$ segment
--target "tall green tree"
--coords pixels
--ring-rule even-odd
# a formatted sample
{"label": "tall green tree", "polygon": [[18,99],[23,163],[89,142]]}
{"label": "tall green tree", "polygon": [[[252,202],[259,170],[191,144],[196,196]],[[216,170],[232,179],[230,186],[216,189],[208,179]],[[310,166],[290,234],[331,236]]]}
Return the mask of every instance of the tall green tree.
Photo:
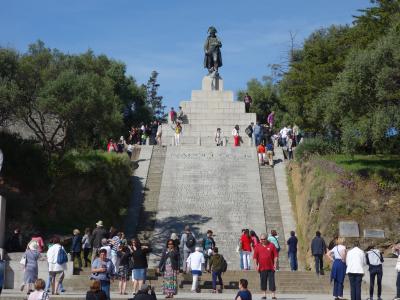
{"label": "tall green tree", "polygon": [[146,85],[146,89],[147,95],[146,101],[147,105],[152,113],[154,119],[160,121],[164,121],[166,117],[165,108],[166,107],[162,102],[163,97],[159,95],[158,94],[158,90],[160,85],[157,82],[157,78],[159,74],[158,72],[154,71],[153,71]]}
{"label": "tall green tree", "polygon": [[123,127],[123,110],[134,102],[138,111],[145,106],[145,95],[142,89],[137,86],[133,78],[126,75],[126,68],[124,64],[110,59],[103,55],[97,56],[90,50],[80,55],[74,55],[64,54],[56,49],[52,50],[46,47],[43,42],[39,41],[31,45],[27,53],[21,55],[10,49],[0,49],[0,106],[8,108],[9,115],[14,121],[22,122],[30,129],[47,153],[62,153],[71,148],[97,147],[110,136],[119,136]]}
{"label": "tall green tree", "polygon": [[246,92],[251,96],[253,101],[249,111],[257,114],[257,120],[260,122],[266,122],[266,119],[269,112],[279,110],[281,109],[278,96],[277,91],[270,77],[265,76],[261,81],[255,79],[251,79],[247,84],[247,89],[242,91],[238,91],[237,97],[239,101],[243,101]]}
{"label": "tall green tree", "polygon": [[394,23],[388,34],[369,45],[366,49],[358,49],[351,52],[347,59],[344,70],[339,76],[337,81],[321,95],[318,102],[321,109],[324,123],[326,127],[335,128],[342,133],[342,139],[346,146],[352,138],[352,144],[347,147],[349,151],[380,152],[393,152],[400,151],[400,140],[399,135],[390,135],[390,131],[398,132],[400,128],[400,42],[399,38],[400,30],[400,21]]}
{"label": "tall green tree", "polygon": [[315,101],[320,92],[325,88],[330,86],[344,67],[344,62],[352,43],[351,36],[348,34],[351,29],[347,26],[332,26],[326,29],[320,29],[314,32],[304,43],[303,48],[295,51],[296,55],[295,59],[290,63],[288,72],[284,75],[279,85],[282,104],[287,112],[285,118],[288,121],[296,123],[302,128],[309,131],[317,131],[321,130],[319,114],[315,109]]}

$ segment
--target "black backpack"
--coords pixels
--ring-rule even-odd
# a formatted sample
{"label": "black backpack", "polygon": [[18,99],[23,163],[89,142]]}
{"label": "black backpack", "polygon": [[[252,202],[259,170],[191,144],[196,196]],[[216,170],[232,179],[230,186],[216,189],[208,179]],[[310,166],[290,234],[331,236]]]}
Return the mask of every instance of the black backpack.
{"label": "black backpack", "polygon": [[250,125],[245,129],[245,133],[250,137],[252,136],[253,131],[251,125]]}
{"label": "black backpack", "polygon": [[196,241],[194,237],[191,233],[187,233],[186,246],[187,248],[191,248],[195,246],[196,245]]}
{"label": "black backpack", "polygon": [[222,257],[223,260],[222,269],[221,271],[224,272],[226,272],[228,267],[227,261]]}

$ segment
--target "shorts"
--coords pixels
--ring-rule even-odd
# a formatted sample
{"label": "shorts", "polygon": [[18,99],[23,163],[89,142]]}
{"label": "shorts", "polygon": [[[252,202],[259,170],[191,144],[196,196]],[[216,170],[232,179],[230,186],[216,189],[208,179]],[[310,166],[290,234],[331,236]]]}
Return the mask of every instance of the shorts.
{"label": "shorts", "polygon": [[141,280],[145,281],[146,279],[146,269],[144,268],[142,269],[133,269],[132,272],[132,280]]}
{"label": "shorts", "polygon": [[[276,290],[275,281],[275,272],[276,271],[270,270],[259,271],[260,275],[260,283],[261,289],[262,291],[266,291],[268,290],[273,292]],[[267,284],[268,282],[269,289],[267,288]]]}
{"label": "shorts", "polygon": [[49,271],[49,275],[53,277],[54,277],[58,274],[60,274],[64,272],[65,271]]}
{"label": "shorts", "polygon": [[129,280],[130,274],[129,270],[129,266],[127,265],[122,265],[124,266],[119,266],[118,269],[118,278],[121,280]]}

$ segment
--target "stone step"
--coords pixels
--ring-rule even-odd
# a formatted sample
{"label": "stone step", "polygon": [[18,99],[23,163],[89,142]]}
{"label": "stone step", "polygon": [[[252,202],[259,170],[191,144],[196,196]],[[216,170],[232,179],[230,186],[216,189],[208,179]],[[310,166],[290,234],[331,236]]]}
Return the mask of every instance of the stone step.
{"label": "stone step", "polygon": [[[313,292],[329,293],[331,289],[331,286],[329,282],[329,276],[323,276],[317,277],[313,272],[276,272],[276,279],[277,289],[279,293],[290,293]],[[249,282],[249,288],[252,290],[259,290],[259,274],[254,271],[237,271],[233,272],[229,271],[223,275],[224,287],[226,291],[236,291],[238,288],[238,280],[241,278],[246,278]],[[89,284],[89,277],[81,275],[64,281],[64,287],[70,292],[86,291]],[[187,274],[186,275],[180,274],[178,277],[178,285],[180,291],[189,291],[191,287],[192,279],[191,275]],[[211,274],[207,273],[202,274],[199,287],[205,290],[211,289]],[[149,276],[148,281],[151,285],[156,287],[156,291],[161,292],[161,289],[163,281],[162,277],[155,277]],[[117,291],[118,287],[117,280],[112,285],[112,291]],[[131,289],[129,285],[127,289]]]}
{"label": "stone step", "polygon": [[190,124],[194,124],[195,121],[202,120],[213,120],[218,121],[231,120],[235,121],[236,120],[243,120],[249,122],[254,122],[254,118],[255,118],[254,114],[250,113],[236,113],[234,112],[228,115],[226,113],[208,112],[210,113],[188,112],[184,112],[186,117],[186,120],[188,120]]}
{"label": "stone step", "polygon": [[[241,122],[233,121],[228,122],[224,121],[213,121],[214,125],[209,122],[204,122],[197,124],[182,124],[182,136],[186,135],[195,134],[201,136],[215,136],[216,128],[221,128],[221,136],[225,136],[230,137],[232,136],[232,131],[235,125],[239,125],[240,131],[241,136],[245,135],[247,136],[245,132],[245,128],[250,124],[246,121],[239,121]],[[174,135],[175,131],[174,127],[168,124],[163,124],[162,127],[163,131],[163,135],[168,134]]]}
{"label": "stone step", "polygon": [[[180,139],[180,145],[193,145],[210,146],[215,147],[216,145],[214,138],[214,136],[200,136],[200,133],[196,134],[191,134],[193,135],[189,136],[186,134],[182,135]],[[162,144],[164,145],[173,146],[174,144],[174,138],[173,134],[169,135],[168,134],[164,135],[163,133],[162,140]],[[243,136],[242,139],[240,146],[243,147],[250,147],[251,143],[251,141],[247,136]],[[226,137],[225,141],[226,145],[226,147],[233,147],[233,137]]]}

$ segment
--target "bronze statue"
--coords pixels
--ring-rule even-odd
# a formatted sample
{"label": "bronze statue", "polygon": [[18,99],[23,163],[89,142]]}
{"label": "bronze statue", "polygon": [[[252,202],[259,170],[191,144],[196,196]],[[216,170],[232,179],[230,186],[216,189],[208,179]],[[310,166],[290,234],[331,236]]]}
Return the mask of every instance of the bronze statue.
{"label": "bronze statue", "polygon": [[222,58],[220,48],[222,47],[222,43],[221,42],[216,35],[217,31],[215,27],[211,26],[210,26],[208,30],[209,35],[206,40],[204,46],[205,55],[204,62],[204,68],[207,68],[209,72],[209,75],[213,73],[218,76],[218,68],[222,66]]}

